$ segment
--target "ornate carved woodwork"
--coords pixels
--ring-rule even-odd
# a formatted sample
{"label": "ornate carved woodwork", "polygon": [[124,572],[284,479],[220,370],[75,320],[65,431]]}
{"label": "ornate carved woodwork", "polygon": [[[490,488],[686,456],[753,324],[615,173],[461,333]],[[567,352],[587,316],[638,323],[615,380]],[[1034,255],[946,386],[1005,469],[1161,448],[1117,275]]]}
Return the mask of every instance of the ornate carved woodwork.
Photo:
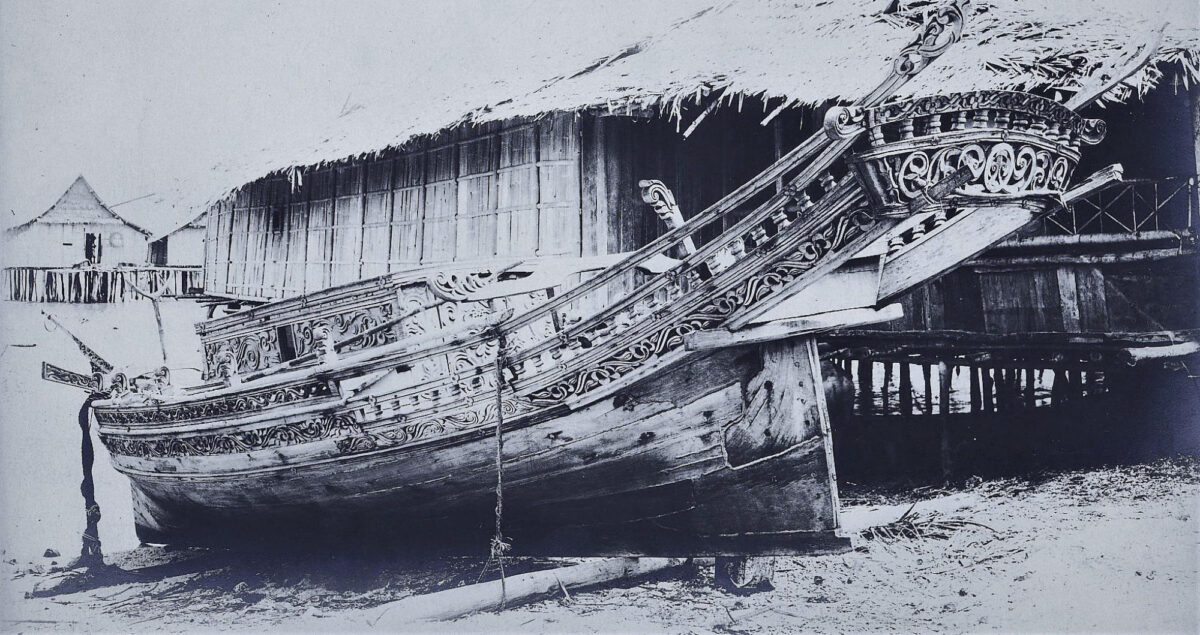
{"label": "ornate carved woodwork", "polygon": [[280,364],[281,358],[277,331],[273,328],[251,333],[205,344],[205,358],[209,377],[224,377],[234,374],[261,370]]}
{"label": "ornate carved woodwork", "polygon": [[104,383],[103,378],[99,373],[88,375],[64,369],[43,361],[41,377],[44,380],[84,389],[90,393],[101,393],[104,389]]}
{"label": "ornate carved woodwork", "polygon": [[[296,356],[304,355],[315,351],[322,338],[318,335],[324,330],[337,342],[367,333],[394,317],[394,310],[391,302],[380,305],[337,314],[330,317],[296,323],[289,326],[293,334],[292,338]],[[373,347],[397,341],[394,329],[379,329],[339,347],[339,352],[349,352]]]}
{"label": "ornate carved woodwork", "polygon": [[1103,138],[1105,127],[1102,121],[1087,119],[1051,100],[1028,94],[1005,91],[980,91],[912,99],[874,108],[838,108],[826,113],[826,131],[831,137],[844,139],[867,130],[870,147],[852,160],[875,206],[895,210],[918,198],[922,190],[945,179],[964,167],[970,171],[970,180],[947,198],[949,204],[960,196],[1054,196],[1063,192],[1079,159],[1080,144],[1095,144]]}
{"label": "ornate carved woodwork", "polygon": [[[340,451],[347,453],[361,452],[402,445],[495,424],[497,407],[494,397],[490,397],[466,409],[453,414],[415,418],[412,422],[404,421],[400,423],[351,435],[339,440],[336,445]],[[535,411],[537,407],[526,400],[508,397],[502,400],[502,413],[507,420]]]}
{"label": "ornate carved woodwork", "polygon": [[[643,201],[650,205],[655,213],[668,229],[674,229],[684,224],[683,216],[673,194],[661,180],[641,180],[639,184]],[[683,242],[683,249],[685,254],[691,254],[697,250],[691,237],[686,237]]]}
{"label": "ornate carved woodwork", "polygon": [[101,433],[100,438],[110,452],[117,455],[145,458],[170,458],[188,456],[208,456],[240,453],[320,441],[362,429],[352,413],[329,413],[307,421],[282,423],[263,427],[208,434],[178,435],[151,438]]}
{"label": "ornate carved woodwork", "polygon": [[243,392],[221,397],[200,398],[184,403],[168,405],[105,407],[96,409],[95,416],[100,425],[143,425],[197,421],[210,418],[256,412],[272,407],[294,403],[306,400],[330,397],[333,393],[329,385],[323,381],[311,380],[306,382]]}

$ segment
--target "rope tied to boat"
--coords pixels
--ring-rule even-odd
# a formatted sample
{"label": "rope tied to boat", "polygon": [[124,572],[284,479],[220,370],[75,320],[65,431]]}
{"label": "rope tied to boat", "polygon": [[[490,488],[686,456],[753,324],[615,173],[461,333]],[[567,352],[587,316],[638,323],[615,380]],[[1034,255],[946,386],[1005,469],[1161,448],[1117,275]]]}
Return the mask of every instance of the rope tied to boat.
{"label": "rope tied to boat", "polygon": [[93,401],[108,396],[101,393],[92,393],[85,400],[79,411],[78,422],[82,434],[81,447],[82,479],[80,488],[85,504],[86,528],[82,534],[80,558],[78,564],[84,567],[100,566],[104,565],[98,526],[101,518],[101,510],[95,498],[95,490],[92,469],[94,461],[94,451],[90,435],[90,409]]}
{"label": "rope tied to boat", "polygon": [[[495,459],[496,469],[495,506],[494,510],[495,522],[495,531],[490,543],[490,552],[488,563],[495,561],[499,567],[501,588],[500,609],[505,608],[507,595],[504,559],[511,549],[511,543],[503,537],[503,408],[502,391],[504,378],[503,371],[507,360],[505,353],[507,342],[504,332],[497,328],[493,331],[496,338],[495,377],[495,395],[496,417],[495,435],[496,451]],[[483,568],[486,572],[487,565]]]}

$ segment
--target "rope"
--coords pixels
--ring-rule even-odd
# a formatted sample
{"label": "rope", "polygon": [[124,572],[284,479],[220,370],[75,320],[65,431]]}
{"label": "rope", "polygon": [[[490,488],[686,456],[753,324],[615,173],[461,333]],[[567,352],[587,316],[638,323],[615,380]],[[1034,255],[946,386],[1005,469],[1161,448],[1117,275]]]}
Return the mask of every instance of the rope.
{"label": "rope", "polygon": [[490,559],[495,559],[500,571],[501,593],[500,609],[504,610],[507,598],[506,589],[506,577],[504,565],[504,557],[511,548],[511,544],[504,540],[502,529],[503,511],[503,408],[502,397],[503,373],[506,339],[502,331],[497,330],[497,349],[495,363],[495,385],[496,419],[495,437],[496,443],[496,470],[497,478],[495,492],[496,496],[495,513],[495,533],[491,541]]}
{"label": "rope", "polygon": [[84,402],[79,412],[78,421],[82,435],[81,448],[81,459],[83,475],[80,490],[85,503],[86,528],[81,537],[81,549],[79,565],[85,567],[104,565],[98,526],[101,516],[100,508],[95,498],[95,491],[92,470],[94,459],[94,452],[89,431],[89,411],[92,402],[106,395],[93,393]]}
{"label": "rope", "polygon": [[488,559],[480,573],[477,583],[481,581],[489,566],[494,560],[497,564],[500,572],[501,591],[500,607],[503,611],[507,600],[506,575],[504,564],[504,558],[511,549],[511,543],[505,540],[502,532],[503,522],[503,404],[502,400],[503,370],[506,363],[505,353],[506,339],[502,332],[496,327],[495,332],[497,347],[495,363],[495,394],[496,416],[495,438],[496,444],[496,469],[497,477],[495,491],[496,504],[494,509],[495,523],[495,530],[490,542],[490,553]]}

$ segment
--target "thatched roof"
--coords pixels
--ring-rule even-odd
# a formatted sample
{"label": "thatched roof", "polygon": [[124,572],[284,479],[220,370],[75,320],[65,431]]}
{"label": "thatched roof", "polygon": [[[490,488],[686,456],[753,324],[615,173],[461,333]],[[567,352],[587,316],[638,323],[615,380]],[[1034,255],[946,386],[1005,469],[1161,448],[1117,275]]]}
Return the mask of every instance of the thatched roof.
{"label": "thatched roof", "polygon": [[52,206],[25,223],[12,227],[8,231],[15,232],[37,223],[47,224],[96,225],[126,225],[148,236],[150,232],[119,215],[101,200],[84,177],[80,175],[57,200]]}
{"label": "thatched roof", "polygon": [[[257,154],[236,169],[219,169],[220,190],[203,192],[214,197],[267,174],[370,154],[468,122],[482,122],[590,109],[653,109],[667,116],[694,117],[700,102],[718,95],[722,105],[737,107],[746,95],[765,99],[770,107],[806,105],[856,97],[869,91],[886,73],[893,56],[914,38],[922,13],[934,4],[928,0],[730,0],[712,6],[654,36],[617,51],[587,67],[567,72],[522,95],[465,94],[441,103],[399,111],[390,102],[367,104],[321,133],[324,141],[298,150]],[[1161,29],[1161,45],[1152,63],[1105,96],[1110,102],[1141,95],[1165,79],[1186,84],[1200,79],[1200,10],[1195,0],[1157,0],[1152,7],[1130,0],[972,0],[963,40],[903,89],[901,96],[982,89],[1018,89],[1066,96],[1122,54],[1155,39]]]}
{"label": "thatched roof", "polygon": [[207,228],[208,216],[208,210],[205,211],[182,222],[177,222],[165,229],[157,232],[149,238],[150,242],[154,242],[168,237],[184,230],[191,229],[205,230]]}

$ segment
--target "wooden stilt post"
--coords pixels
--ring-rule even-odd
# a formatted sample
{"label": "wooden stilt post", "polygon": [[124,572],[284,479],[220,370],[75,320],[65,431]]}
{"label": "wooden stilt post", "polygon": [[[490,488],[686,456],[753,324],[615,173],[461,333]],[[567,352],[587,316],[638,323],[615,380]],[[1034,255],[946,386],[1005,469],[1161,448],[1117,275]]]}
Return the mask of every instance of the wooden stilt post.
{"label": "wooden stilt post", "polygon": [[944,481],[949,481],[952,471],[952,462],[950,438],[950,421],[951,407],[950,400],[952,372],[947,362],[942,361],[938,363],[939,391],[939,405],[941,416],[940,443],[941,463],[942,472]]}
{"label": "wooden stilt post", "polygon": [[1066,381],[1064,377],[1064,371],[1061,369],[1054,369],[1054,376],[1052,382],[1050,400],[1052,406],[1060,406],[1065,400],[1064,394],[1066,385]]}
{"label": "wooden stilt post", "polygon": [[858,402],[859,414],[864,415],[868,415],[872,414],[874,397],[873,382],[873,369],[874,361],[864,359],[857,362],[858,382]]}
{"label": "wooden stilt post", "polygon": [[982,396],[983,408],[985,412],[995,412],[994,391],[994,385],[991,369],[986,367],[982,367],[979,369],[982,381]]}
{"label": "wooden stilt post", "polygon": [[892,379],[893,365],[891,362],[884,362],[883,367],[884,371],[883,378],[883,386],[881,396],[882,414],[887,414],[890,407],[890,387]]}
{"label": "wooden stilt post", "polygon": [[996,412],[1007,412],[1012,411],[1013,407],[1012,399],[1010,399],[1008,369],[996,369],[991,372],[995,372],[996,402]]}
{"label": "wooden stilt post", "polygon": [[1035,373],[1033,367],[1026,367],[1025,372],[1024,399],[1024,406],[1031,409],[1036,406],[1036,395],[1035,391],[1036,385]]}
{"label": "wooden stilt post", "polygon": [[970,391],[970,408],[973,413],[981,411],[982,403],[981,389],[979,375],[979,369],[974,366],[967,367],[969,377]]}
{"label": "wooden stilt post", "polygon": [[906,362],[901,362],[899,376],[899,404],[901,415],[908,416],[912,414],[912,390],[910,365]]}
{"label": "wooden stilt post", "polygon": [[931,382],[932,372],[932,368],[931,364],[926,363],[922,365],[922,371],[924,383],[924,413],[930,415],[934,414],[933,407],[933,394]]}

